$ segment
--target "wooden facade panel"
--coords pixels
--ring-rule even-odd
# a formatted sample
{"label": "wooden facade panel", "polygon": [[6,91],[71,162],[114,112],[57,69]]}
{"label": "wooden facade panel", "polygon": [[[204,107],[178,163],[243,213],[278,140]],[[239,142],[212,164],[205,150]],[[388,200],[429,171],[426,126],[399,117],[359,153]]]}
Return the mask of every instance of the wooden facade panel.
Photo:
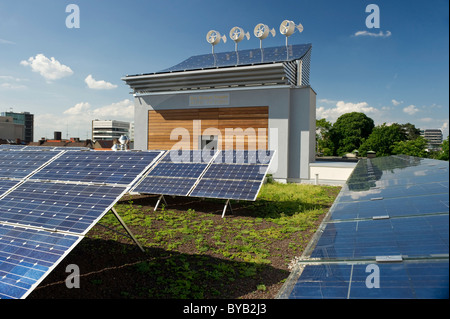
{"label": "wooden facade panel", "polygon": [[[198,133],[199,125],[201,125],[201,133],[213,134],[214,130],[204,131],[209,128],[215,128],[220,132],[222,140],[222,149],[258,149],[267,149],[268,133],[268,107],[233,107],[231,108],[187,109],[167,110],[162,110],[158,111],[150,110],[148,116],[148,148],[165,150],[170,149],[176,144],[187,148],[198,149],[198,145],[199,137]],[[179,136],[177,140],[170,140],[170,136],[175,128],[185,128],[189,134],[189,140],[185,140],[186,144],[183,145]],[[265,136],[258,136],[258,129],[265,129]],[[202,122],[193,122],[197,120]]]}

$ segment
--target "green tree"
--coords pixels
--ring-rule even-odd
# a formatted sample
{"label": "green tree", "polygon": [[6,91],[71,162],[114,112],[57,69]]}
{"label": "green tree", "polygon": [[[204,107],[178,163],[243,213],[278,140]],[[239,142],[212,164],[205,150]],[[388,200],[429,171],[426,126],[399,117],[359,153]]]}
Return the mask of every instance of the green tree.
{"label": "green tree", "polygon": [[377,156],[387,156],[392,155],[393,148],[395,143],[406,140],[406,136],[404,132],[399,124],[395,123],[389,126],[385,123],[375,127],[370,135],[364,142],[359,149],[359,154],[362,156],[366,156],[368,151],[375,151]]}
{"label": "green tree", "polygon": [[405,123],[407,124],[402,124],[400,125],[402,129],[406,135],[406,138],[409,140],[414,140],[420,136],[420,131],[419,129],[414,126],[416,125],[409,123]]}
{"label": "green tree", "polygon": [[436,159],[443,160],[449,161],[449,136],[447,136],[447,138],[443,141],[442,146],[442,150]]}
{"label": "green tree", "polygon": [[374,127],[374,121],[363,113],[357,112],[352,112],[341,115],[333,125],[330,131],[330,138],[334,147],[333,154],[341,156],[354,150],[359,148],[365,140],[371,134]]}
{"label": "green tree", "polygon": [[321,153],[326,156],[330,156],[333,155],[333,144],[330,138],[330,131],[332,127],[332,123],[328,121],[325,120],[327,119],[319,119],[321,120],[316,120],[316,133],[317,153]]}
{"label": "green tree", "polygon": [[427,146],[427,141],[424,137],[420,136],[413,140],[407,140],[403,141],[395,142],[392,150],[392,154],[400,154],[412,156],[420,157],[424,158],[429,156],[426,150]]}

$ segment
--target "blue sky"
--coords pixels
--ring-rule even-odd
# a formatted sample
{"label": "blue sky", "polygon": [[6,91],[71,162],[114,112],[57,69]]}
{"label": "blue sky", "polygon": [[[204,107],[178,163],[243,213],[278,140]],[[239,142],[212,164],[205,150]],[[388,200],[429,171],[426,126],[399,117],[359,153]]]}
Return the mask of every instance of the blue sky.
{"label": "blue sky", "polygon": [[[239,42],[239,49],[259,48],[259,40],[253,36],[253,28],[260,22],[276,29],[277,35],[263,40],[264,47],[285,45],[285,37],[279,33],[279,24],[287,18],[303,25],[304,33],[296,33],[289,38],[289,44],[313,43],[310,85],[317,93],[317,117],[335,121],[340,114],[353,111],[364,112],[377,123],[412,123],[419,128],[442,128],[446,137],[449,131],[449,0],[415,1],[356,0],[274,1],[223,1],[189,0],[179,1],[109,0],[22,0],[12,1],[0,0],[0,111],[30,112],[35,114],[35,141],[43,136],[52,137],[54,131],[63,131],[63,137],[90,138],[90,122],[93,118],[133,120],[133,99],[129,89],[121,79],[124,75],[155,72],[174,65],[193,55],[209,53],[211,49],[205,38],[207,31],[214,29],[227,36],[231,27],[238,26],[251,33],[251,39]],[[380,28],[366,28],[366,6],[372,3],[378,5],[380,12]],[[65,11],[68,4],[77,4],[80,11],[80,28],[66,28],[66,19],[70,14]],[[215,52],[234,51],[233,41],[216,45]]]}

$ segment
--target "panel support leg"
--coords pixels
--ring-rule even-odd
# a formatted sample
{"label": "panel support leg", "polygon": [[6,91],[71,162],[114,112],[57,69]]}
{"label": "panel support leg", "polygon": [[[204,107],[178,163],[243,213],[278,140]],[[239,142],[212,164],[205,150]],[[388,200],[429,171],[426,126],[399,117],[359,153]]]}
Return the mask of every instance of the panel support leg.
{"label": "panel support leg", "polygon": [[142,247],[135,237],[131,231],[127,226],[115,209],[116,208],[112,207],[111,210],[115,216],[127,232],[135,243],[136,243],[142,252],[145,252],[144,248]]}
{"label": "panel support leg", "polygon": [[230,202],[230,199],[227,199],[226,203],[225,203],[222,215],[222,218],[224,218],[227,207],[229,207],[229,208],[232,214],[233,212]]}
{"label": "panel support leg", "polygon": [[164,197],[164,195],[160,195],[154,209],[154,211],[156,211],[161,201],[161,199],[163,200],[165,205],[167,206],[167,203]]}

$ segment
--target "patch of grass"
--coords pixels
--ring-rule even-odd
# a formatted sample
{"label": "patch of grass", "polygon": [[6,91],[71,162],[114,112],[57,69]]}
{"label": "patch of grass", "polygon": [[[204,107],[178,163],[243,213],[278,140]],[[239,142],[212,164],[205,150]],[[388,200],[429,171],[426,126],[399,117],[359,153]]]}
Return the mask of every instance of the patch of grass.
{"label": "patch of grass", "polygon": [[[160,248],[170,251],[201,255],[213,255],[231,261],[243,262],[250,266],[234,271],[222,263],[200,272],[209,280],[214,281],[225,278],[234,280],[235,276],[242,277],[255,277],[261,269],[258,265],[273,265],[274,256],[279,257],[286,267],[290,259],[299,254],[306,245],[310,237],[317,229],[319,218],[327,212],[340,188],[298,184],[283,184],[271,182],[262,186],[257,202],[243,202],[237,211],[245,210],[248,214],[228,217],[224,219],[212,218],[218,216],[210,213],[200,212],[190,209],[183,213],[165,208],[153,213],[142,213],[142,208],[130,202],[118,205],[116,208],[130,226],[139,227],[149,234],[139,236],[145,240],[147,246]],[[198,275],[190,270],[193,265],[177,261],[172,267],[170,273],[177,274],[173,280],[163,276],[162,271],[156,272],[160,282],[165,278],[163,295],[172,294],[180,298],[206,295],[196,283]],[[265,284],[258,284],[257,291],[266,291]],[[103,222],[110,223],[112,219],[108,218]],[[216,289],[213,295],[221,291]],[[234,209],[238,203],[233,203]],[[148,268],[149,273],[154,268]],[[279,247],[283,242],[283,248]]]}

